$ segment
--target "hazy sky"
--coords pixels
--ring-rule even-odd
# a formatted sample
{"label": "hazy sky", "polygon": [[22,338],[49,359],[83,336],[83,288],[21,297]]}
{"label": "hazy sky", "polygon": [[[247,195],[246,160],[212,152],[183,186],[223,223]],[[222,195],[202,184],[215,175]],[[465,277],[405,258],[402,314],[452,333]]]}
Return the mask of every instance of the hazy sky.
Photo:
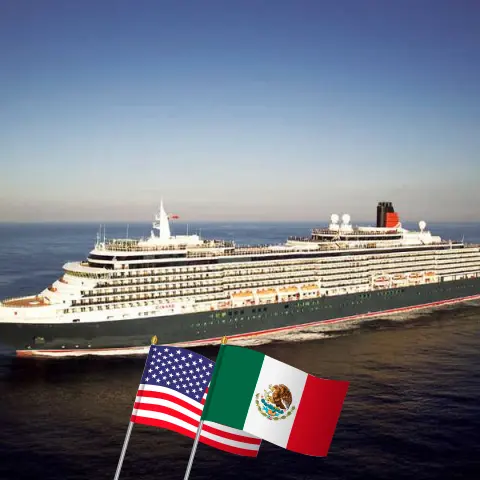
{"label": "hazy sky", "polygon": [[392,201],[404,220],[480,220],[480,2],[476,0],[376,0],[300,0],[92,1],[2,0],[0,8],[0,220],[150,220],[162,195],[168,211],[186,220],[237,219],[307,220],[327,218],[333,212],[374,221],[377,201]]}

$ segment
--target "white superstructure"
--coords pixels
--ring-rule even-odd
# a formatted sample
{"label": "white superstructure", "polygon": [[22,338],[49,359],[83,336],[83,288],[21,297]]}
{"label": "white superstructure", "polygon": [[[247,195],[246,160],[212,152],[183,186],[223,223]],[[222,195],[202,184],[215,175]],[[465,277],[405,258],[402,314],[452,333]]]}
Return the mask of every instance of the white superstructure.
{"label": "white superstructure", "polygon": [[0,306],[0,320],[23,323],[61,323],[129,320],[149,316],[177,315],[252,305],[262,305],[291,300],[314,298],[456,280],[480,276],[480,249],[478,245],[466,245],[462,242],[444,241],[427,230],[425,222],[419,222],[419,231],[407,231],[399,223],[392,227],[354,227],[348,214],[332,216],[328,229],[314,229],[309,238],[291,237],[283,245],[241,246],[222,240],[205,240],[196,235],[172,236],[167,215],[162,201],[149,238],[136,240],[124,239],[105,240],[99,237],[87,260],[64,265],[64,275],[36,296],[4,300]]}

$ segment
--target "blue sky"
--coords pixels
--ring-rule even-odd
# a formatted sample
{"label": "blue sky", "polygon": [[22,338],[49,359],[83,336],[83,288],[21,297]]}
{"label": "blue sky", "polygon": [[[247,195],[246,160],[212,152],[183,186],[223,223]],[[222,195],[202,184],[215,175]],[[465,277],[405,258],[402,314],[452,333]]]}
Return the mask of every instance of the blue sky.
{"label": "blue sky", "polygon": [[0,220],[67,220],[118,221],[150,220],[162,195],[168,210],[187,220],[311,220],[328,218],[331,213],[349,212],[354,219],[374,220],[377,201],[393,201],[403,219],[480,221],[480,5],[478,1],[372,1],[368,0],[332,1],[247,1],[40,1],[6,0],[0,3]]}

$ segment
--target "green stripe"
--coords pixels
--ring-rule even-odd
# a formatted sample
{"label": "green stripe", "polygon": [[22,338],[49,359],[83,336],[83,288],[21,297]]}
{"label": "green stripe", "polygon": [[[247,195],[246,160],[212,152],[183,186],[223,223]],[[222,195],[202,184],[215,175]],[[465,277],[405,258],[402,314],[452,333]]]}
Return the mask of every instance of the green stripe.
{"label": "green stripe", "polygon": [[262,367],[265,356],[259,352],[241,347],[222,345],[217,359],[203,412],[202,419],[219,423],[233,428],[242,429],[254,394],[254,390]]}

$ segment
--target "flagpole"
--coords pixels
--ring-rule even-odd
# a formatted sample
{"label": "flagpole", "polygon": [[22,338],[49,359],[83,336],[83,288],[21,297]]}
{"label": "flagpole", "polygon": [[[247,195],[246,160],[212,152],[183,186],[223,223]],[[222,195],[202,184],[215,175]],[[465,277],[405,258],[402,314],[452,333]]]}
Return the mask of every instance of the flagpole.
{"label": "flagpole", "polygon": [[[188,463],[186,471],[184,478],[184,480],[188,480],[193,463],[193,461],[197,448],[199,442],[200,436],[204,421],[200,420],[199,424],[192,449]],[[225,335],[222,339],[221,344],[223,345],[227,343],[227,338]],[[119,479],[114,479],[117,480]]]}
{"label": "flagpole", "polygon": [[122,449],[120,457],[115,475],[114,480],[118,480],[119,478],[123,463],[123,462],[126,452],[130,438],[134,423],[133,422],[129,422],[129,423],[126,435]]}
{"label": "flagpole", "polygon": [[[116,471],[115,475],[114,480],[118,480],[119,478],[123,463],[126,452],[129,442],[132,431],[133,430],[134,422],[130,421],[128,426],[127,431],[119,460]],[[151,340],[151,344],[156,345],[158,340],[157,336],[153,336]]]}

